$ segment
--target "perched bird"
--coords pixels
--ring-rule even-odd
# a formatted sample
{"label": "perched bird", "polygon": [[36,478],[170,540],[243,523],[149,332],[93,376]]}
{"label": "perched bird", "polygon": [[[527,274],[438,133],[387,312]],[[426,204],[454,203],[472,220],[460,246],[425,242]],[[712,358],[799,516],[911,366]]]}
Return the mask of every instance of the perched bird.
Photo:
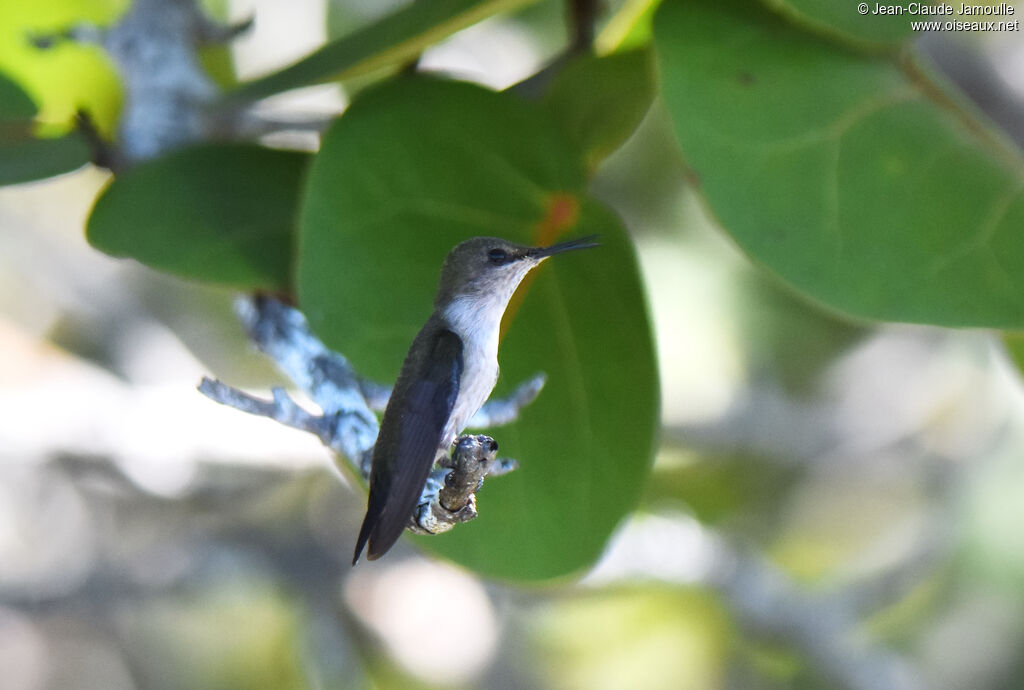
{"label": "perched bird", "polygon": [[497,358],[500,323],[511,296],[527,273],[547,258],[561,252],[598,246],[592,236],[544,247],[525,247],[497,238],[480,237],[464,241],[451,250],[443,265],[433,312],[412,343],[384,413],[372,458],[367,510],[354,551],[353,566],[369,541],[368,559],[377,559],[391,548],[408,524],[434,462],[448,452],[456,437],[488,398],[496,383],[499,369]]}

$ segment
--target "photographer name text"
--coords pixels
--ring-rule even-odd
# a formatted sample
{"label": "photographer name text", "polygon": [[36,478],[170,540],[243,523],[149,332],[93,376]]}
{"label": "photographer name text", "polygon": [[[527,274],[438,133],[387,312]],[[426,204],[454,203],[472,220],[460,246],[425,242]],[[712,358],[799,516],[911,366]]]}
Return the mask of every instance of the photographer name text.
{"label": "photographer name text", "polygon": [[1004,2],[997,5],[971,5],[961,3],[958,8],[949,4],[934,4],[913,2],[906,5],[887,5],[875,3],[870,9],[870,15],[901,15],[905,14],[916,16],[932,15],[943,16],[1003,16],[1012,15],[1016,12],[1014,6]]}

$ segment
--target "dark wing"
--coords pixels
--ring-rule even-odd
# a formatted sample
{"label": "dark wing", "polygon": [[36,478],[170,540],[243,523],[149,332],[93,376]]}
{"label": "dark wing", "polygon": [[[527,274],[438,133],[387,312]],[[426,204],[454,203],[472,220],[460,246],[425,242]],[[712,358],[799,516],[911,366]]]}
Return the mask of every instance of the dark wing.
{"label": "dark wing", "polygon": [[441,328],[432,333],[425,327],[418,339],[427,338],[428,342],[414,343],[385,412],[372,461],[368,507],[356,546],[353,565],[357,560],[365,544],[369,539],[369,559],[374,560],[388,551],[399,538],[409,521],[437,455],[444,430],[455,403],[463,368],[461,339],[449,330]]}

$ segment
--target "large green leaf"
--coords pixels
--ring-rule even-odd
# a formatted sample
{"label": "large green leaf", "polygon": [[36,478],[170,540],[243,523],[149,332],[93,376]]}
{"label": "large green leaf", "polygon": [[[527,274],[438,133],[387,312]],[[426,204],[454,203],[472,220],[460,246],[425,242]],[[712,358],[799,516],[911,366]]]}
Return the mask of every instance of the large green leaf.
{"label": "large green leaf", "polygon": [[426,2],[412,2],[392,14],[349,35],[329,43],[290,66],[240,87],[233,95],[241,99],[259,99],[284,91],[330,80],[348,78],[413,59],[428,46],[493,14],[528,4],[536,0],[430,0]]}
{"label": "large green leaf", "polygon": [[247,289],[289,290],[292,265],[294,229],[300,187],[309,155],[269,149],[251,145],[205,145],[182,150],[137,166],[118,176],[99,198],[88,220],[87,234],[90,244],[111,255],[130,257],[152,267],[182,276]]}
{"label": "large green leaf", "polygon": [[584,56],[569,64],[555,79],[544,98],[544,102],[555,121],[561,126],[568,140],[574,144],[590,170],[622,144],[634,131],[649,108],[654,96],[656,86],[653,70],[653,57],[649,49],[617,53],[606,57]]}
{"label": "large green leaf", "polygon": [[333,347],[347,354],[361,372],[381,380],[394,380],[411,339],[430,313],[441,262],[451,246],[471,236],[496,235],[524,243],[547,243],[567,234],[601,233],[601,248],[556,257],[535,272],[506,314],[499,393],[541,369],[549,374],[547,387],[516,424],[492,431],[504,454],[520,459],[522,468],[507,477],[490,480],[479,496],[480,518],[446,535],[423,539],[423,545],[490,576],[518,579],[548,578],[579,569],[596,558],[612,528],[637,501],[648,470],[657,420],[656,376],[646,311],[632,245],[615,216],[585,196],[583,166],[540,106],[466,84],[408,78],[374,91],[357,101],[326,136],[311,169],[303,211],[298,273],[300,302],[316,331]]}
{"label": "large green leaf", "polygon": [[853,52],[796,29],[750,2],[665,2],[656,18],[655,34],[663,91],[683,152],[719,222],[753,258],[814,299],[859,317],[960,326],[1024,327],[1024,179],[1021,155],[940,89],[921,70]]}

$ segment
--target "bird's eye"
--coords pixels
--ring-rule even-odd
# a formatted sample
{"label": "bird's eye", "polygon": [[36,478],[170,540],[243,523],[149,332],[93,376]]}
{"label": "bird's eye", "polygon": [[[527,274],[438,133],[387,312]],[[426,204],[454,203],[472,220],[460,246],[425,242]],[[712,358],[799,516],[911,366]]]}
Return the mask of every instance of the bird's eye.
{"label": "bird's eye", "polygon": [[496,264],[502,264],[508,261],[508,255],[506,251],[499,248],[491,249],[488,255],[491,263]]}

